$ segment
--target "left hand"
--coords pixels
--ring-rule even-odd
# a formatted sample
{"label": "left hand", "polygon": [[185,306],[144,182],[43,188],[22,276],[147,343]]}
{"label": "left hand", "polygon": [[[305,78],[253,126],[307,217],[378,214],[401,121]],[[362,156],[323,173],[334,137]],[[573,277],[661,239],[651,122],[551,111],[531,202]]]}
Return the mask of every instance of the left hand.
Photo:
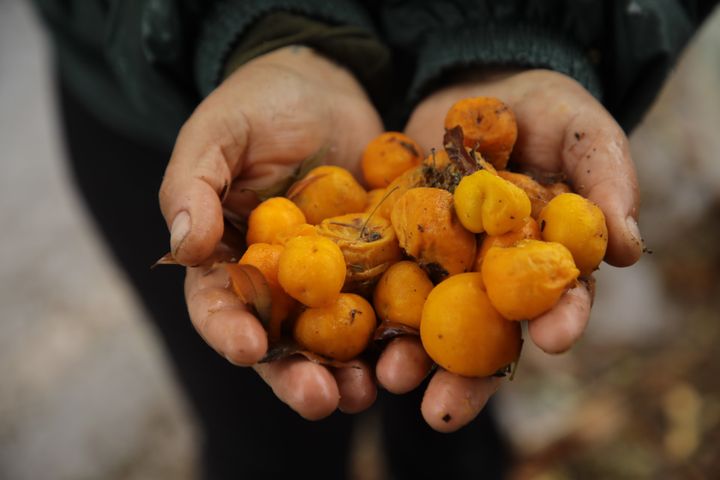
{"label": "left hand", "polygon": [[[639,194],[635,170],[631,159],[628,140],[622,129],[598,101],[577,82],[562,74],[545,70],[530,70],[485,74],[441,89],[424,99],[413,112],[404,132],[418,142],[425,151],[441,145],[445,114],[456,101],[469,97],[494,96],[507,103],[515,113],[518,125],[518,137],[511,160],[517,164],[540,171],[565,174],[576,192],[588,198],[603,210],[609,233],[609,242],[605,261],[616,266],[630,266],[640,258],[643,248],[637,223]],[[499,378],[464,378],[439,368],[429,383],[421,407],[422,413],[429,426],[445,433],[456,430],[473,420],[502,382]],[[547,353],[560,353],[569,349],[581,336],[588,322],[593,296],[583,284],[569,290],[552,310],[529,322],[529,334],[535,344]],[[417,387],[426,376],[432,363],[423,350],[419,339],[404,337],[392,341],[382,354],[375,369],[379,383],[392,393],[404,393]]]}

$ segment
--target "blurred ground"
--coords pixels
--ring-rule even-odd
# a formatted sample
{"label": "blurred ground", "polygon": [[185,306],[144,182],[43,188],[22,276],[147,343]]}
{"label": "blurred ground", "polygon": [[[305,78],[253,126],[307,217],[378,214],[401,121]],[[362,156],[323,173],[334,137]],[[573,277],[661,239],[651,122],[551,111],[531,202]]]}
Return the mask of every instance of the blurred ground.
{"label": "blurred ground", "polygon": [[[642,230],[651,253],[634,267],[621,270],[603,266],[598,276],[598,295],[587,335],[570,353],[550,357],[534,350],[528,341],[515,381],[503,388],[497,402],[506,431],[519,456],[514,479],[552,479],[719,478],[720,459],[720,366],[715,353],[720,334],[720,134],[720,17],[717,13],[688,51],[651,113],[631,138],[643,191]],[[134,299],[89,226],[64,170],[52,99],[47,53],[38,27],[25,2],[0,0],[0,144],[4,161],[0,184],[0,239],[0,478],[9,480],[76,479],[191,479],[195,476],[195,430],[155,338]],[[354,477],[378,478],[383,468],[372,414],[357,437]]]}
{"label": "blurred ground", "polygon": [[191,422],[177,392],[155,338],[124,281],[113,268],[84,215],[64,170],[52,98],[47,49],[27,2],[0,0],[0,141],[3,169],[0,179],[0,239],[0,404],[0,478],[10,480],[77,479],[193,479],[194,450]]}

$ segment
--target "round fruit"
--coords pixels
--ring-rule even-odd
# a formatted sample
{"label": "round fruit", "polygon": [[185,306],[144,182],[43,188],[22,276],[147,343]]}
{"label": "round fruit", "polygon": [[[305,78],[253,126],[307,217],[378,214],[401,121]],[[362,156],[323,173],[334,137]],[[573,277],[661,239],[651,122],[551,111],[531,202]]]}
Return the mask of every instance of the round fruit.
{"label": "round fruit", "polygon": [[305,223],[305,217],[302,211],[292,202],[286,198],[282,197],[272,197],[259,204],[250,214],[248,220],[248,228],[246,238],[248,246],[257,243],[277,243],[278,238],[297,226]]}
{"label": "round fruit", "polygon": [[582,196],[572,193],[563,193],[553,198],[541,212],[538,220],[540,225],[543,239],[547,241],[561,243],[570,250],[574,260],[582,275],[589,275],[596,269],[604,257],[607,248],[608,238],[608,232],[604,216],[600,208]]}
{"label": "round fruit", "polygon": [[374,291],[373,303],[378,316],[383,321],[397,322],[415,328],[419,328],[421,319],[423,305],[433,286],[427,275],[416,263],[409,261],[403,261],[394,264],[383,274]]}
{"label": "round fruit", "polygon": [[473,377],[490,376],[518,359],[522,342],[520,323],[506,321],[493,307],[481,286],[482,282],[481,274],[472,272],[453,276],[437,285],[430,293],[423,308],[420,331],[422,343],[429,356],[443,368],[455,374]]}
{"label": "round fruit", "polygon": [[371,339],[376,326],[376,318],[371,305],[359,295],[342,293],[338,296],[335,301],[324,307],[310,308],[306,310],[298,317],[293,330],[294,337],[300,346],[318,354],[341,361],[351,360],[365,350]]}
{"label": "round fruit", "polygon": [[349,171],[337,166],[320,166],[312,170],[301,180],[292,186],[286,196],[295,203],[305,215],[308,223],[316,225],[326,218],[350,213],[363,211],[367,202],[367,193],[355,179]]}
{"label": "round fruit", "polygon": [[498,99],[490,97],[465,98],[453,105],[448,112],[445,119],[445,129],[451,129],[457,126],[462,127],[465,147],[475,148],[491,163],[498,169],[503,169],[507,165],[510,154],[517,138],[517,126],[514,114],[507,105]]}
{"label": "round fruit", "polygon": [[341,250],[332,240],[319,236],[299,236],[288,241],[279,259],[278,278],[280,284],[288,294],[305,305],[312,307],[327,305],[335,301],[343,286],[346,274],[346,267],[344,258]]}
{"label": "round fruit", "polygon": [[366,147],[362,157],[361,164],[363,175],[368,185],[372,188],[385,188],[396,178],[408,169],[418,166],[422,159],[422,152],[418,144],[406,135],[398,132],[385,132],[370,142]]}
{"label": "round fruit", "polygon": [[512,320],[532,319],[544,313],[553,307],[565,291],[575,283],[579,273],[567,248],[558,243],[535,240],[522,240],[512,247],[493,247],[489,249],[482,264],[482,276],[488,296],[493,306],[506,318]]}

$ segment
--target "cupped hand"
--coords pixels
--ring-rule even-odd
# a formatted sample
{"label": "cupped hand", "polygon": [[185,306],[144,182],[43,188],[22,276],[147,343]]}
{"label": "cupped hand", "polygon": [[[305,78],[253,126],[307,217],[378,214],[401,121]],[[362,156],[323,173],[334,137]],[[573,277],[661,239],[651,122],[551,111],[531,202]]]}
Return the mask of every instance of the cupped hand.
{"label": "cupped hand", "polygon": [[[577,192],[597,204],[604,212],[609,233],[609,242],[605,261],[615,266],[627,266],[636,262],[642,254],[642,244],[637,223],[639,196],[636,174],[630,155],[628,139],[621,128],[599,102],[576,81],[559,73],[543,70],[531,70],[519,72],[498,72],[471,77],[436,92],[425,99],[415,108],[404,131],[426,150],[441,146],[445,114],[457,100],[477,96],[494,96],[506,103],[515,113],[518,125],[518,138],[511,159],[517,166],[541,172],[562,173]],[[423,416],[430,426],[439,431],[453,431],[473,420],[502,381],[497,378],[463,378],[438,368],[428,385],[421,407]],[[529,322],[529,334],[534,343],[549,354],[567,351],[581,336],[588,322],[593,295],[587,286],[582,283],[567,292],[552,310]],[[393,341],[381,355],[376,368],[379,383],[391,392],[404,393],[418,386],[427,375],[432,364],[417,339],[401,338]]]}
{"label": "cupped hand", "polygon": [[171,250],[176,260],[187,267],[185,294],[190,317],[197,331],[212,348],[236,365],[253,366],[280,399],[306,419],[320,419],[338,409],[348,412],[361,411],[373,403],[376,393],[371,370],[363,363],[357,362],[356,368],[329,369],[303,359],[291,358],[265,364],[256,363],[266,354],[268,342],[262,326],[241,301],[227,288],[228,279],[224,270],[197,267],[212,254],[223,234],[223,211],[244,217],[258,202],[251,190],[270,186],[290,175],[303,160],[326,148],[326,162],[342,166],[358,175],[358,163],[364,146],[382,131],[382,123],[362,88],[347,70],[304,47],[287,47],[257,58],[234,72],[199,105],[180,131],[160,189],[160,206],[170,231]]}

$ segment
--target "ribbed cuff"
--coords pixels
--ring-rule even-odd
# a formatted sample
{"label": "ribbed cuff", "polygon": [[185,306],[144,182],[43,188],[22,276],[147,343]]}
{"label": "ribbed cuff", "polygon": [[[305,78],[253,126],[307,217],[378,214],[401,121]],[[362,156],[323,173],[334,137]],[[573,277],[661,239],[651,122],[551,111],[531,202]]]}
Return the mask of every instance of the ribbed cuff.
{"label": "ribbed cuff", "polygon": [[220,0],[208,14],[199,33],[196,50],[195,71],[196,84],[202,96],[208,95],[219,83],[225,66],[225,61],[240,37],[262,17],[268,14],[280,11],[299,14],[334,25],[350,25],[360,27],[370,32],[375,32],[372,23],[365,11],[354,2],[347,0],[254,0],[248,1]]}
{"label": "ribbed cuff", "polygon": [[227,57],[222,77],[226,77],[238,68],[253,59],[280,48],[292,45],[303,45],[349,69],[376,103],[381,103],[386,99],[391,57],[390,51],[377,37],[361,27],[351,26],[334,26],[299,15],[282,12],[277,12],[265,16],[244,33],[242,38]]}
{"label": "ribbed cuff", "polygon": [[471,28],[467,27],[434,32],[428,36],[418,55],[418,67],[410,88],[409,101],[415,102],[441,80],[444,73],[464,68],[487,66],[505,66],[549,69],[568,75],[580,83],[597,98],[601,98],[602,93],[600,79],[588,57],[577,45],[555,33],[534,26],[520,25],[478,25]]}

